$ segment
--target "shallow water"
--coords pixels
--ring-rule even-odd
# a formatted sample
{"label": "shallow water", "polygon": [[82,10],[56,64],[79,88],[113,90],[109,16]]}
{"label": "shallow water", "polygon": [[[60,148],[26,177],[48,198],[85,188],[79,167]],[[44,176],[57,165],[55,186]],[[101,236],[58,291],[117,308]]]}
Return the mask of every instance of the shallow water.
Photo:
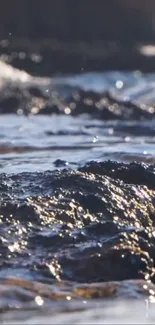
{"label": "shallow water", "polygon": [[[88,114],[81,115],[74,117],[67,113],[66,115],[48,115],[35,116],[1,115],[0,122],[0,171],[8,173],[27,171],[42,171],[55,168],[55,161],[59,159],[63,160],[65,165],[75,167],[81,165],[90,160],[105,160],[109,159],[128,162],[134,161],[154,163],[155,157],[154,151],[155,131],[155,116],[148,120],[137,121],[132,119],[128,121],[114,120],[107,120],[105,121],[97,119]],[[24,72],[18,71],[14,73],[9,66],[2,63],[1,79],[9,80],[13,84],[19,84],[24,88],[30,85],[36,85],[49,94],[55,92],[64,98],[70,95],[74,89],[83,89],[86,91],[92,90],[98,92],[110,91],[115,97],[127,102],[127,100],[154,107],[155,93],[155,74],[147,74],[145,75],[138,71],[134,72],[85,73],[73,76],[52,78],[51,80],[43,78],[32,78]]]}
{"label": "shallow water", "polygon": [[[115,322],[114,315],[104,316],[100,309],[106,310],[122,299],[135,299],[144,303],[144,320],[148,320],[148,306],[154,302],[155,291],[154,284],[154,211],[155,139],[155,117],[154,113],[155,85],[155,74],[143,74],[138,71],[134,72],[84,73],[68,77],[34,78],[24,72],[15,70],[1,62],[1,87],[18,86],[22,92],[32,86],[51,96],[56,95],[57,101],[61,101],[64,111],[60,114],[36,115],[36,107],[27,115],[23,107],[17,114],[0,114],[0,187],[1,191],[0,206],[0,238],[1,252],[0,289],[1,295],[0,300],[1,322],[9,322],[13,319],[23,321],[27,318],[25,311],[29,311],[30,323],[46,322],[39,317],[49,313],[46,323],[51,321],[51,312],[55,323],[81,323],[85,318],[85,323],[101,322],[105,318],[106,323]],[[134,119],[120,116],[111,119],[91,114],[73,114],[68,107],[67,100],[73,93],[82,90],[87,94],[90,90],[99,93],[109,92],[118,103],[132,103]],[[154,319],[153,309],[149,309],[150,322]],[[145,119],[143,114],[146,109],[147,113]],[[135,311],[142,309],[140,304]],[[139,108],[138,115],[134,114]]]}
{"label": "shallow water", "polygon": [[92,119],[88,116],[73,117],[69,116],[28,116],[30,117],[11,115],[3,115],[0,119],[0,172],[13,173],[25,171],[41,171],[50,170],[56,167],[61,167],[61,162],[56,163],[58,159],[62,160],[62,167],[66,166],[75,168],[85,163],[90,160],[96,160],[101,161],[110,159],[118,161],[130,162],[135,161],[153,163],[155,162],[155,153],[154,149],[155,139],[155,120],[138,122],[134,121],[127,122],[117,121],[111,121],[105,122]]}

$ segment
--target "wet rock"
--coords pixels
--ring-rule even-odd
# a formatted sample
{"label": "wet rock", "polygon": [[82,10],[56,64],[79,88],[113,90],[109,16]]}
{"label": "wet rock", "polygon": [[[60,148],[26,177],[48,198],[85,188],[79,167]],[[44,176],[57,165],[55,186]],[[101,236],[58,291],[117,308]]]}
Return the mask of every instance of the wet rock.
{"label": "wet rock", "polygon": [[27,113],[28,109],[28,103],[30,102],[30,98],[26,89],[23,89],[19,87],[8,84],[6,84],[0,91],[0,113],[2,114],[6,114],[10,113],[10,114],[14,113],[18,114],[20,108],[21,113],[22,112],[23,112]]}
{"label": "wet rock", "polygon": [[129,164],[117,163],[112,161],[108,161],[97,163],[96,161],[92,161],[88,163],[83,167],[79,168],[80,171],[109,176],[113,178],[122,180],[126,183],[140,185],[146,185],[148,188],[155,189],[155,166],[153,165],[149,165],[142,163],[133,162]]}
{"label": "wet rock", "polygon": [[60,110],[59,106],[53,103],[48,103],[42,107],[42,109],[38,111],[38,114],[50,115],[53,114],[60,114]]}
{"label": "wet rock", "polygon": [[[116,249],[107,249],[107,251],[104,249],[99,252],[90,252],[87,256],[82,254],[81,259],[78,253],[75,258],[72,254],[68,262],[70,267],[77,281],[82,282],[88,282],[113,281],[117,278],[117,281],[121,281],[125,279],[143,279],[148,272],[153,268],[153,262],[144,252],[140,252],[135,250],[130,250],[129,247],[124,249],[118,246]],[[64,264],[66,261],[65,257],[62,259]],[[69,269],[68,272],[69,275]]]}
{"label": "wet rock", "polygon": [[59,159],[55,160],[53,164],[54,164],[54,166],[58,168],[61,167],[66,167],[64,166],[68,165],[67,161]]}
{"label": "wet rock", "polygon": [[48,93],[45,94],[47,95],[44,94],[42,90],[38,87],[34,86],[30,86],[32,87],[28,87],[28,92],[29,90],[30,95],[35,97],[42,98],[46,99],[49,98]]}
{"label": "wet rock", "polygon": [[20,115],[26,114],[24,115],[33,114],[37,114],[40,109],[44,106],[47,99],[46,98],[39,89],[40,88],[30,88],[17,86],[16,84],[8,83],[3,86],[0,90],[0,113],[3,114],[12,114],[14,113]]}
{"label": "wet rock", "polygon": [[155,115],[155,109],[145,106],[137,105],[131,102],[122,102],[122,101],[112,97],[109,93],[99,93],[91,91],[86,91],[80,90],[72,93],[67,99],[63,100],[61,97],[61,89],[58,93],[56,99],[54,96],[52,90],[47,96],[41,91],[39,87],[24,87],[16,86],[12,84],[6,84],[0,91],[0,113],[4,114],[7,113],[27,114],[25,115],[32,114],[34,115],[41,114],[49,115],[54,114],[61,114],[77,116],[83,114],[89,114],[92,118],[96,118],[102,120],[135,120],[139,121],[147,119],[152,119]]}
{"label": "wet rock", "polygon": [[[12,175],[1,174],[0,181],[1,186],[0,209],[1,235],[3,234],[2,246],[0,259],[1,265],[7,265],[8,269],[15,271],[20,262],[21,275],[26,266],[28,273],[32,273],[35,279],[42,277],[45,281],[49,279],[59,279],[86,282],[110,281],[132,279],[154,279],[155,244],[154,235],[155,213],[154,189],[153,185],[154,173],[154,166],[135,164],[126,165],[108,161],[104,163],[91,162],[77,171],[70,169],[57,170],[40,173],[24,173]],[[135,173],[134,183],[131,178]]]}
{"label": "wet rock", "polygon": [[77,92],[71,96],[68,100],[68,104],[71,110],[71,114],[76,115],[85,113],[97,118],[105,120],[116,120],[114,119],[122,120],[126,120],[133,119],[135,120],[148,119],[155,115],[155,111],[150,111],[148,107],[142,107],[128,101],[126,102],[119,100],[113,97],[108,93],[99,94],[99,93],[82,91]]}
{"label": "wet rock", "polygon": [[12,113],[16,113],[18,109],[20,106],[20,100],[16,97],[12,95],[7,98],[2,98],[0,101],[1,113],[6,113],[4,114]]}

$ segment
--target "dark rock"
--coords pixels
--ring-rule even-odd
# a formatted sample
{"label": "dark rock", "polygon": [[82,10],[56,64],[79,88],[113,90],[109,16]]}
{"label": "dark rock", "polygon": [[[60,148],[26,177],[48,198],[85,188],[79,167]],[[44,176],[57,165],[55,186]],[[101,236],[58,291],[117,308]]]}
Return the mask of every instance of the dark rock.
{"label": "dark rock", "polygon": [[32,86],[28,88],[28,90],[30,94],[30,95],[35,97],[47,99],[49,97],[47,92],[46,97],[44,93],[43,95],[43,91],[39,88],[34,86]]}
{"label": "dark rock", "polygon": [[79,170],[83,172],[87,172],[95,174],[106,175],[111,177],[115,179],[119,179],[124,181],[126,183],[140,185],[146,185],[148,188],[155,189],[155,167],[150,165],[150,166],[143,164],[133,162],[129,164],[118,163],[111,161],[107,161],[99,163],[98,163],[94,161],[88,163],[83,167],[79,168]]}
{"label": "dark rock", "polygon": [[1,98],[0,101],[0,109],[1,113],[5,114],[12,113],[16,113],[18,109],[20,106],[20,99],[12,95],[12,96],[5,98]]}
{"label": "dark rock", "polygon": [[64,167],[68,164],[67,161],[61,160],[62,159],[59,159],[55,160],[53,164],[54,164],[54,166],[59,168],[60,167]]}
{"label": "dark rock", "polygon": [[[111,281],[129,279],[150,279],[154,282],[155,245],[154,235],[155,213],[155,189],[153,185],[155,166],[143,165],[135,163],[128,165],[108,161],[103,163],[91,162],[77,171],[70,169],[57,170],[40,173],[23,173],[10,176],[0,174],[0,185],[1,189],[0,208],[1,234],[5,233],[5,241],[1,253],[0,262],[7,264],[7,268],[15,269],[20,262],[20,269],[25,268],[25,262],[29,271],[33,270],[34,278],[41,277],[45,280],[55,278],[83,282]],[[14,242],[18,243],[18,247],[14,246]]]}
{"label": "dark rock", "polygon": [[39,110],[38,114],[43,114],[47,115],[56,114],[60,114],[60,110],[58,106],[56,104],[50,103],[52,104],[48,103],[44,106],[43,106],[41,110]]}
{"label": "dark rock", "polygon": [[28,94],[26,89],[23,89],[19,87],[13,86],[15,85],[6,84],[0,91],[0,113],[2,114],[6,114],[10,113],[10,114],[14,113],[18,113],[18,109],[22,110],[20,111],[26,114],[27,113],[29,109],[28,104],[30,101],[30,97]]}
{"label": "dark rock", "polygon": [[[42,92],[39,87],[22,87],[13,85],[9,83],[4,86],[0,91],[0,113],[5,114],[5,113],[30,114],[43,114],[47,115],[56,114],[69,114],[75,116],[82,114],[89,114],[91,117],[104,120],[137,120],[152,119],[155,115],[155,110],[150,110],[150,106],[142,107],[131,102],[123,102],[113,97],[107,92],[100,94],[101,93],[80,90],[75,92],[65,100],[61,99],[61,90],[57,95],[57,99],[53,98],[53,92],[51,91],[47,98]],[[62,133],[62,135],[66,133],[65,129]],[[119,128],[116,127],[116,131],[119,131]],[[65,108],[69,109],[69,113]],[[129,127],[129,131],[133,129]],[[149,129],[145,131],[149,132]],[[74,133],[76,136],[76,130]]]}

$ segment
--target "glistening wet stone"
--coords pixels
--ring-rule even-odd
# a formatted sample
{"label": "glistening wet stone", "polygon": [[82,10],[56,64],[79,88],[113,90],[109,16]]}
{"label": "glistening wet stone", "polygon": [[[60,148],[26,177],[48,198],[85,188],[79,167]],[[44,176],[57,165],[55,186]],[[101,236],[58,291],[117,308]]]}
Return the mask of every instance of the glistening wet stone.
{"label": "glistening wet stone", "polygon": [[[84,282],[117,281],[131,279],[150,279],[154,281],[155,242],[154,237],[155,207],[154,195],[155,195],[153,184],[150,180],[154,178],[154,166],[143,165],[134,163],[129,165],[109,161],[104,163],[91,162],[79,170],[68,169],[49,171],[42,173],[24,173],[11,175],[1,174],[0,179],[1,191],[0,204],[1,238],[1,254],[0,261],[2,269],[13,270],[20,268],[21,274],[25,269],[35,280],[42,278],[44,282],[54,279]],[[137,179],[131,183],[132,167],[136,168]]]}
{"label": "glistening wet stone", "polygon": [[100,93],[98,92],[81,90],[78,86],[76,91],[70,89],[71,94],[63,98],[62,94],[62,90],[58,88],[58,92],[55,96],[55,91],[51,89],[52,90],[46,93],[37,86],[33,87],[25,86],[26,87],[15,86],[11,84],[5,84],[0,91],[0,114],[16,113],[20,115],[24,114],[27,115],[31,114],[36,115],[40,114],[43,115],[62,114],[76,116],[83,114],[87,114],[93,118],[95,118],[106,121],[111,120],[118,120],[122,121],[135,120],[140,121],[152,119],[155,115],[155,111],[154,107],[147,105],[143,105],[136,103],[134,103],[130,100],[124,101],[113,96],[107,92]]}

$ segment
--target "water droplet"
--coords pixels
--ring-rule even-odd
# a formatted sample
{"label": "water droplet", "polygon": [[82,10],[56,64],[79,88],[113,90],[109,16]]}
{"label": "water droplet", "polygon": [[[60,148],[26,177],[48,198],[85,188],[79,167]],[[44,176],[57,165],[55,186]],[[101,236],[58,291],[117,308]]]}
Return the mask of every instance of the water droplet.
{"label": "water droplet", "polygon": [[95,143],[98,141],[98,136],[94,136],[92,142]]}
{"label": "water droplet", "polygon": [[40,63],[42,60],[42,56],[38,54],[34,53],[32,55],[31,53],[31,58],[33,62],[38,63]]}
{"label": "water droplet", "polygon": [[66,300],[70,301],[71,300],[71,296],[67,296],[66,299]]}
{"label": "water droplet", "polygon": [[19,56],[19,59],[24,60],[26,57],[26,53],[24,52],[20,52],[18,56]]}
{"label": "water droplet", "polygon": [[125,137],[125,142],[129,142],[130,141],[130,137],[128,136]]}
{"label": "water droplet", "polygon": [[68,107],[66,107],[65,110],[64,110],[66,115],[69,115],[71,113],[71,109]]}
{"label": "water droplet", "polygon": [[111,136],[114,132],[114,129],[113,128],[109,128],[108,131],[108,132]]}
{"label": "water droplet", "polygon": [[149,113],[153,114],[155,110],[155,108],[154,107],[150,107],[148,108],[149,112]]}
{"label": "water droplet", "polygon": [[23,115],[23,110],[22,109],[18,109],[17,112],[18,115]]}
{"label": "water droplet", "polygon": [[44,303],[44,301],[41,296],[36,296],[35,299],[35,301],[38,306],[42,306]]}
{"label": "water droplet", "polygon": [[117,90],[118,89],[121,89],[123,86],[124,85],[123,81],[119,80],[117,80],[115,85],[116,85]]}
{"label": "water droplet", "polygon": [[149,298],[149,302],[151,303],[155,303],[155,297],[151,295]]}

